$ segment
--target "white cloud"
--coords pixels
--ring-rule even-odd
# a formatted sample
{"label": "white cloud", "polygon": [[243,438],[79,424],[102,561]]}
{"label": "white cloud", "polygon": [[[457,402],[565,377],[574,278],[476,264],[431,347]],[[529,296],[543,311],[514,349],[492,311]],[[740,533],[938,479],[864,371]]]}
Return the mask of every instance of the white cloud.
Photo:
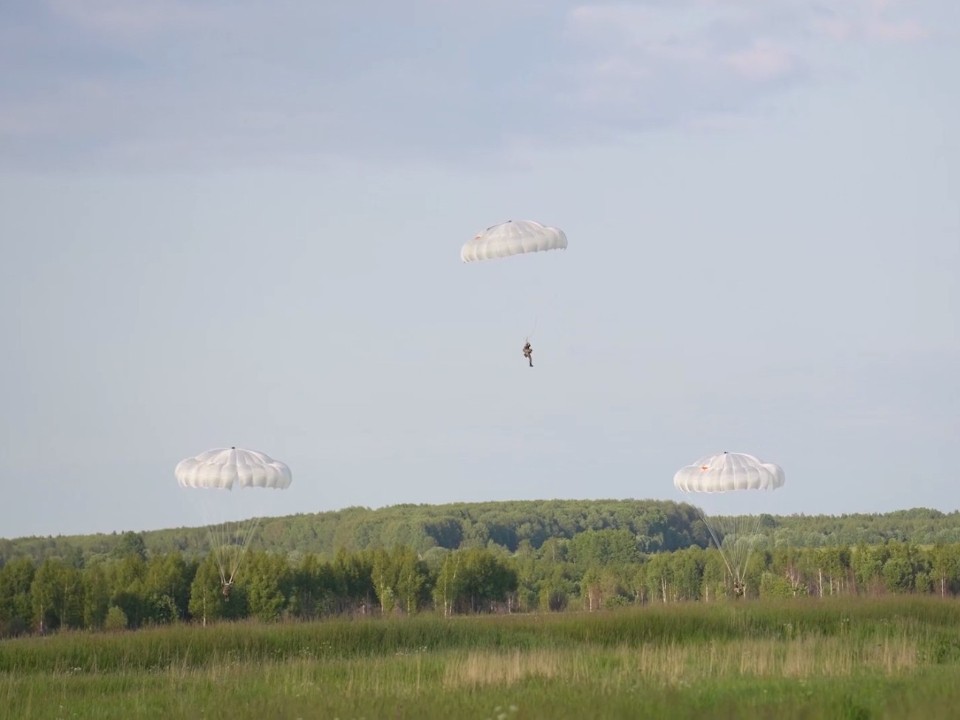
{"label": "white cloud", "polygon": [[214,21],[216,17],[215,13],[197,3],[178,0],[166,0],[150,2],[132,2],[124,0],[48,0],[48,5],[52,14],[61,20],[117,40],[136,39],[161,32],[187,29]]}
{"label": "white cloud", "polygon": [[790,51],[769,41],[757,40],[748,48],[727,54],[725,58],[726,62],[740,74],[749,79],[761,81],[766,81],[788,74],[795,66],[796,62]]}
{"label": "white cloud", "polygon": [[932,36],[932,30],[924,20],[916,14],[931,3],[917,3],[906,5],[896,0],[854,0],[843,4],[833,4],[828,8],[821,8],[810,22],[811,27],[819,34],[835,41],[844,42],[889,42],[908,43],[917,42]]}
{"label": "white cloud", "polygon": [[565,32],[579,60],[570,75],[572,89],[565,94],[569,105],[580,112],[585,124],[618,125],[635,133],[649,127],[673,124],[707,126],[720,116],[728,127],[734,114],[749,112],[767,96],[800,79],[804,64],[802,58],[792,47],[798,42],[791,16],[785,22],[780,12],[758,11],[740,5],[705,2],[697,0],[680,0],[674,3],[649,3],[641,6],[621,4],[580,5],[568,13]]}
{"label": "white cloud", "polygon": [[913,42],[921,40],[929,36],[930,32],[921,22],[911,19],[905,19],[894,21],[884,20],[879,18],[875,18],[865,25],[865,33],[868,38],[896,42]]}
{"label": "white cloud", "polygon": [[122,0],[52,1],[1,12],[0,66],[17,67],[17,73],[0,74],[0,165],[48,165],[222,163],[317,158],[338,154],[460,162],[507,155],[516,144],[590,143],[667,125],[708,127],[718,116],[734,126],[737,114],[755,114],[785,89],[810,81],[827,48],[847,44],[921,40],[930,22],[900,3],[862,0],[842,5],[842,12],[795,0],[776,2],[685,0],[634,3],[506,2],[468,6],[424,0],[385,6],[362,0],[346,5],[248,1],[224,6],[174,0],[133,4]]}
{"label": "white cloud", "polygon": [[802,86],[837,70],[837,44],[868,46],[919,41],[929,36],[928,23],[918,11],[935,14],[943,8],[935,1],[909,4],[895,0],[853,0],[844,4],[818,5],[801,0],[759,3],[749,0],[676,0],[638,3],[606,2],[580,4],[567,11],[564,33],[574,55],[564,93],[568,106],[579,112],[585,122],[641,130],[652,125],[673,124],[704,126],[714,124],[710,118],[723,117],[725,126],[738,113],[752,114],[789,87]]}

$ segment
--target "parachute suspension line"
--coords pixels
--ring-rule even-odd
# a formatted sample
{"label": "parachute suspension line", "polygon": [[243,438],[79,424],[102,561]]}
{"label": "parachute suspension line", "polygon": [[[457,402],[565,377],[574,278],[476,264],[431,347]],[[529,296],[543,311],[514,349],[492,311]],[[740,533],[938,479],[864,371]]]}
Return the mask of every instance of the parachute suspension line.
{"label": "parachute suspension line", "polygon": [[232,585],[252,539],[258,528],[261,520],[260,516],[247,521],[241,541],[239,553],[235,555],[233,564],[228,578],[225,584],[228,586]]}
{"label": "parachute suspension line", "polygon": [[[548,262],[538,262],[531,272],[530,282],[526,295],[526,310],[534,315],[532,327],[524,342],[531,342],[538,329],[541,314],[546,318],[548,335],[552,335],[559,312],[558,305],[562,296],[560,283],[556,277],[556,268],[551,266],[560,260],[556,257],[543,259]],[[548,345],[551,338],[547,338]]]}
{"label": "parachute suspension line", "polygon": [[[696,462],[681,468],[674,474],[674,487],[684,492],[705,493],[724,493],[734,491],[761,491],[774,490],[784,485],[785,479],[783,468],[773,463],[764,463],[754,456],[744,453],[724,453],[703,457]],[[735,514],[715,515],[709,521],[701,508],[701,516],[719,549],[727,568],[733,576],[735,596],[741,597],[746,594],[745,577],[762,521],[762,514],[753,515]]]}
{"label": "parachute suspension line", "polygon": [[745,521],[743,516],[735,516],[729,519],[729,526],[732,531],[727,534],[733,537],[728,539],[729,551],[733,559],[732,563],[735,569],[734,584],[734,590],[735,596],[745,595],[745,584],[744,577],[747,561],[750,555],[752,538],[744,532],[745,528]]}
{"label": "parachute suspension line", "polygon": [[533,327],[529,334],[525,338],[525,342],[529,342],[536,332],[538,320],[538,316],[535,316]]}
{"label": "parachute suspension line", "polygon": [[213,551],[221,581],[221,585],[226,585],[227,581],[231,548],[229,522],[222,522],[214,526],[215,530],[215,544]]}
{"label": "parachute suspension line", "polygon": [[[214,449],[180,461],[175,468],[174,474],[180,486],[199,492],[210,547],[208,555],[217,566],[224,597],[228,598],[247,549],[259,526],[260,518],[255,517],[244,520],[227,520],[220,503],[245,488],[268,488],[282,490],[290,485],[292,477],[288,466],[260,452],[232,447]],[[213,509],[214,503],[222,510],[215,519]]]}
{"label": "parachute suspension line", "polygon": [[216,565],[222,587],[227,588],[232,585],[245,549],[259,522],[259,518],[255,521],[233,521],[225,519],[218,521],[212,517],[214,513],[212,509],[204,505],[204,514],[207,518],[208,541],[210,545],[210,551]]}
{"label": "parachute suspension line", "polygon": [[217,554],[221,577],[221,584],[225,587],[229,585],[229,579],[231,572],[231,565],[235,552],[234,540],[236,533],[235,522],[231,521],[225,521],[219,526],[220,530],[220,536],[218,541]]}
{"label": "parachute suspension line", "polygon": [[738,580],[741,588],[745,589],[745,584],[744,577],[756,543],[756,537],[759,533],[762,516],[758,513],[755,518],[752,516],[738,516],[737,521],[735,542],[738,544],[745,543],[745,549],[743,552],[742,562],[738,563]]}
{"label": "parachute suspension line", "polygon": [[[210,497],[204,496],[201,505],[202,513],[206,527],[210,553],[213,557],[220,577],[221,585],[226,585],[227,579],[227,567],[225,551],[228,537],[227,522],[219,521],[215,519],[213,510],[211,506],[213,502]],[[202,493],[216,492],[206,489],[200,489]]]}
{"label": "parachute suspension line", "polygon": [[708,530],[713,541],[728,572],[736,584],[737,580],[737,575],[732,567],[726,552],[724,552],[721,540],[715,530],[712,522],[708,521],[706,514],[701,508],[697,507],[700,516]]}
{"label": "parachute suspension line", "polygon": [[[752,555],[761,521],[761,516],[744,515],[714,516],[712,523],[707,521],[705,515],[701,513],[728,569],[734,582],[735,595],[744,595],[746,590],[745,578],[748,564]],[[713,526],[719,529],[723,536],[719,543]]]}

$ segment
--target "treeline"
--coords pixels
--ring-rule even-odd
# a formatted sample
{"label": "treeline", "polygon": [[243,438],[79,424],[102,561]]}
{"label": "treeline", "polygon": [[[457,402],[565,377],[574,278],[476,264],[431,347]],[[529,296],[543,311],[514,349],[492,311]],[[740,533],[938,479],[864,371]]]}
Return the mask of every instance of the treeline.
{"label": "treeline", "polygon": [[[525,545],[537,549],[552,537],[569,539],[586,530],[624,529],[634,535],[641,552],[656,552],[709,543],[709,534],[694,506],[664,501],[610,500],[551,500],[547,501],[517,501],[439,505],[398,505],[375,510],[355,506],[338,511],[263,519],[255,537],[256,548],[276,553],[314,554],[329,560],[340,550],[354,551],[403,545],[423,554],[433,548],[458,549],[496,545],[512,553]],[[37,561],[53,556],[81,558],[85,561],[111,555],[121,536],[115,533],[82,536],[34,537],[0,541],[0,562],[25,554]],[[179,528],[141,533],[150,553],[181,552],[188,556],[200,556],[209,552],[209,533],[203,528]]]}
{"label": "treeline", "polygon": [[259,551],[245,553],[236,583],[225,591],[215,555],[189,561],[179,552],[149,555],[140,535],[125,533],[121,549],[111,557],[78,567],[61,558],[49,557],[37,564],[28,557],[15,558],[0,568],[0,637],[69,629],[116,630],[186,621],[202,622],[253,617],[266,621],[282,619],[312,619],[333,615],[414,613],[433,608],[444,614],[513,611],[518,587],[517,570],[509,557],[483,548],[436,552],[426,559],[407,547],[338,553],[331,562],[310,554],[293,564],[285,556]]}
{"label": "treeline", "polygon": [[[314,555],[331,561],[341,549],[349,552],[402,545],[422,554],[436,548],[449,550],[496,546],[510,553],[539,549],[550,539],[569,540],[586,531],[625,530],[635,538],[639,552],[647,554],[709,545],[709,535],[697,509],[690,504],[650,500],[545,500],[431,505],[399,505],[374,510],[356,507],[338,511],[263,519],[255,540],[257,549],[279,554]],[[891,541],[927,545],[960,543],[960,512],[947,513],[922,508],[881,514],[763,516],[760,529],[768,547],[814,548],[882,544]],[[116,534],[0,539],[0,563],[25,555],[38,563],[48,557],[61,557],[73,565],[111,556],[122,537]],[[149,552],[157,554],[178,552],[189,558],[203,557],[209,550],[207,531],[202,528],[176,528],[142,533]]]}
{"label": "treeline", "polygon": [[[734,598],[731,579],[719,551],[693,546],[671,552],[643,553],[628,530],[589,530],[569,538],[550,538],[535,550],[530,543],[512,553],[495,544],[452,550],[436,547],[422,554],[407,546],[349,551],[342,549],[329,561],[309,553],[295,556],[251,550],[245,557],[235,585],[225,594],[213,556],[189,560],[181,552],[150,554],[141,535],[126,533],[112,556],[77,565],[55,556],[36,563],[25,555],[0,567],[0,637],[68,629],[118,630],[180,622],[197,622],[254,617],[264,621],[317,618],[346,614],[483,613],[487,612],[593,610],[631,604],[713,601]],[[892,540],[883,544],[848,547],[757,549],[746,566],[747,598],[850,595],[917,594],[955,595],[960,589],[960,543],[925,546]]]}

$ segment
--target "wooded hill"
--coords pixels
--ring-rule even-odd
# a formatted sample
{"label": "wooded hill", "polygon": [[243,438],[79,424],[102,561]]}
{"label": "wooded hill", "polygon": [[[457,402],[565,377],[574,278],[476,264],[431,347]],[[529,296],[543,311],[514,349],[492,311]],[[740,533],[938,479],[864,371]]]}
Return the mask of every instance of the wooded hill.
{"label": "wooded hill", "polygon": [[[459,503],[440,505],[399,505],[376,509],[352,507],[342,510],[262,519],[252,548],[290,556],[313,554],[331,560],[340,548],[349,551],[404,546],[424,554],[432,548],[454,549],[497,545],[512,553],[525,548],[537,549],[552,538],[568,540],[585,531],[626,530],[635,538],[637,552],[648,554],[709,545],[709,534],[695,506],[670,501],[625,499],[621,500],[548,500]],[[760,531],[765,537],[758,547],[831,547],[882,544],[890,540],[926,545],[960,542],[960,513],[920,508],[879,514],[761,516]],[[110,534],[0,539],[0,566],[15,557],[29,557],[36,561],[57,556],[78,567],[93,558],[113,555],[127,533],[121,530]],[[209,550],[206,528],[176,528],[139,533],[149,554],[180,552],[187,556],[201,556]]]}

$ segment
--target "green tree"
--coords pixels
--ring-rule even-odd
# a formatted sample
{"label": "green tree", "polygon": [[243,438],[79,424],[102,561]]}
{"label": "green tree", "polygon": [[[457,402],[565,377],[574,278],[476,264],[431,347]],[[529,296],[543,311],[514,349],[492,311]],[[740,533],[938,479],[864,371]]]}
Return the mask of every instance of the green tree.
{"label": "green tree", "polygon": [[[576,590],[576,581],[579,575],[572,563],[568,562],[568,553],[569,541],[563,538],[551,537],[537,551],[532,572],[532,583],[528,576],[527,568],[523,568],[524,585],[523,592],[529,596],[530,592],[528,588],[532,584],[532,589],[536,594],[537,608],[546,611],[561,611],[567,607]],[[518,572],[518,588],[521,577]]]}
{"label": "green tree", "polygon": [[571,561],[583,567],[633,564],[639,561],[640,553],[634,536],[628,529],[607,529],[603,530],[590,530],[577,534],[569,541],[568,552]]}
{"label": "green tree", "polygon": [[[771,558],[769,572],[782,579],[791,587],[791,596],[806,595],[809,582],[807,556],[803,549],[791,546],[777,546],[771,552]],[[772,580],[762,577],[761,597],[765,592],[769,597]],[[779,593],[779,587],[775,592]]]}
{"label": "green tree", "polygon": [[861,591],[877,594],[882,592],[884,587],[883,567],[889,555],[889,550],[885,545],[869,546],[861,542],[856,548],[852,556],[852,565],[856,582]]}
{"label": "green tree", "polygon": [[674,587],[674,576],[673,567],[668,553],[657,553],[649,557],[644,567],[647,593],[652,598],[656,598],[663,603],[667,603],[677,599]]}
{"label": "green tree", "polygon": [[246,616],[247,612],[244,588],[236,585],[228,596],[223,591],[219,570],[214,558],[209,554],[199,565],[190,588],[189,612],[192,617],[201,620],[202,624],[220,619],[238,619]]}
{"label": "green tree", "polygon": [[775,598],[790,598],[795,596],[795,590],[792,582],[785,576],[772,573],[768,571],[763,573],[761,577],[759,589],[759,595],[762,599]]}
{"label": "green tree", "polygon": [[338,608],[338,584],[333,567],[330,563],[321,562],[316,555],[311,554],[304,557],[293,572],[289,606],[292,614],[300,618],[311,619],[321,615],[336,612]]}
{"label": "green tree", "polygon": [[925,575],[926,565],[925,559],[920,557],[916,547],[909,543],[895,541],[887,544],[887,557],[882,567],[882,576],[887,590],[897,593],[903,593],[910,592],[917,588],[918,576]]}
{"label": "green tree", "polygon": [[47,558],[37,569],[31,587],[34,616],[41,632],[62,628],[81,628],[83,623],[83,611],[84,603],[82,578],[79,570],[68,565],[58,558]]}
{"label": "green tree", "polygon": [[248,611],[263,621],[270,621],[279,619],[287,608],[287,598],[292,589],[293,574],[284,557],[263,552],[249,554],[244,570],[243,585],[246,592]]}
{"label": "green tree", "polygon": [[444,559],[434,586],[433,596],[435,605],[440,609],[446,618],[455,612],[456,603],[463,593],[463,581],[461,571],[462,551],[455,551],[448,554]]}
{"label": "green tree", "polygon": [[369,551],[359,552],[348,552],[342,548],[337,552],[332,568],[336,592],[336,603],[338,612],[355,611],[365,612],[375,595],[372,579],[372,555]]}
{"label": "green tree", "polygon": [[689,547],[670,553],[672,567],[670,574],[673,580],[677,600],[699,600],[703,583],[704,565],[704,551],[698,547]]}
{"label": "green tree", "polygon": [[123,610],[116,606],[110,606],[105,614],[104,625],[105,631],[114,632],[125,630],[129,627],[129,622],[127,617]]}
{"label": "green tree", "polygon": [[942,597],[954,592],[960,573],[960,548],[956,545],[936,544],[930,552],[931,568],[931,574],[937,586],[938,594]]}
{"label": "green tree", "polygon": [[380,605],[381,613],[388,614],[392,612],[396,605],[397,568],[395,566],[390,552],[383,548],[379,548],[373,551],[371,577],[374,589]]}
{"label": "green tree", "polygon": [[572,584],[565,575],[561,566],[554,566],[551,572],[544,576],[538,584],[538,606],[542,611],[559,612],[565,610],[570,602]]}
{"label": "green tree", "polygon": [[[111,591],[110,604],[122,608],[127,618],[129,627],[137,628],[148,619],[150,610],[144,586],[147,564],[140,552],[128,552],[122,555],[114,554],[116,558],[104,564]],[[127,535],[137,538],[137,534],[129,533]]]}
{"label": "green tree", "polygon": [[189,608],[190,585],[197,566],[187,562],[179,551],[154,556],[147,562],[143,572],[142,590],[145,608],[144,616],[146,621],[159,624],[174,622],[186,618]]}
{"label": "green tree", "polygon": [[146,544],[143,534],[129,531],[121,535],[113,551],[113,556],[119,559],[133,555],[138,557],[144,561],[147,559],[147,553]]}
{"label": "green tree", "polygon": [[31,558],[23,556],[9,561],[0,570],[0,637],[20,634],[28,630],[33,615],[31,589],[35,573],[35,567]]}
{"label": "green tree", "polygon": [[411,548],[401,547],[396,549],[393,559],[396,569],[396,577],[395,596],[401,608],[408,614],[416,613],[423,598],[424,592],[428,585],[428,571],[426,565]]}
{"label": "green tree", "polygon": [[111,595],[108,578],[102,565],[98,564],[86,569],[83,574],[84,592],[84,608],[83,612],[84,624],[87,628],[98,629],[102,628],[106,620],[110,604]]}
{"label": "green tree", "polygon": [[597,610],[603,607],[605,594],[601,575],[600,568],[596,567],[589,567],[584,573],[581,579],[580,586],[580,594],[584,604],[584,608],[589,611]]}
{"label": "green tree", "polygon": [[467,603],[467,608],[473,612],[482,612],[492,608],[493,604],[506,602],[508,594],[517,590],[517,575],[515,570],[505,561],[486,548],[469,548],[463,551],[464,557],[462,572],[462,597]]}
{"label": "green tree", "polygon": [[715,547],[704,551],[702,589],[704,601],[710,602],[727,596],[727,569],[720,553]]}

